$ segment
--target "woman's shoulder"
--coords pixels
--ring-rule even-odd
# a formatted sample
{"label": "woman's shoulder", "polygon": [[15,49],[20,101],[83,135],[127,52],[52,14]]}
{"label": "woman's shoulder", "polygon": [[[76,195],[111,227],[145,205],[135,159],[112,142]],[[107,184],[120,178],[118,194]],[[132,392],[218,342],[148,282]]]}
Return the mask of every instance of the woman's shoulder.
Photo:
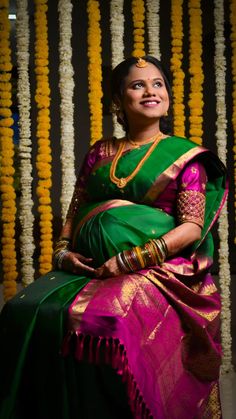
{"label": "woman's shoulder", "polygon": [[112,151],[114,142],[116,141],[116,139],[113,135],[112,137],[104,138],[98,140],[94,143],[90,145],[88,152],[88,154],[95,154],[100,158],[104,158],[110,155]]}

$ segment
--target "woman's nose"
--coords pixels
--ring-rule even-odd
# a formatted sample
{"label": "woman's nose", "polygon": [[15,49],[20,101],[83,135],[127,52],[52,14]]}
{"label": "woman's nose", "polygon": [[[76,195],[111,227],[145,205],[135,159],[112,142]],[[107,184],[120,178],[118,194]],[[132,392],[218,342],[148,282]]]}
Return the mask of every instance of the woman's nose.
{"label": "woman's nose", "polygon": [[155,92],[153,87],[152,84],[146,84],[144,92],[145,97],[146,96],[155,96]]}

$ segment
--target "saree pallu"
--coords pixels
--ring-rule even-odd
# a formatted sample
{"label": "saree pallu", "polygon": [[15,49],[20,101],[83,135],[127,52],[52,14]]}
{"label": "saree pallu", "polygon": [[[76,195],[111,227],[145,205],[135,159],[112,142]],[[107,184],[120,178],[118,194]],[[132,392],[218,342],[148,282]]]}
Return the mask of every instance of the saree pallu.
{"label": "saree pallu", "polygon": [[[6,361],[2,368],[0,387],[0,419],[53,418],[70,419],[76,417],[96,419],[102,417],[107,419],[123,417],[170,419],[213,418],[221,417],[218,401],[217,386],[221,355],[219,329],[220,298],[209,271],[212,261],[212,241],[209,231],[217,217],[225,197],[225,176],[221,164],[204,149],[186,141],[176,141],[168,154],[169,144],[168,138],[161,146],[163,160],[153,155],[129,187],[127,193],[116,192],[108,182],[109,161],[97,166],[89,179],[88,191],[101,201],[84,204],[75,218],[74,235],[74,249],[93,258],[96,267],[119,251],[142,244],[149,239],[165,233],[175,227],[175,217],[151,206],[155,195],[165,189],[169,178],[177,176],[187,162],[198,155],[205,158],[209,178],[205,222],[201,240],[177,256],[167,260],[161,267],[155,266],[128,275],[102,280],[92,279],[61,272],[52,272],[39,279],[5,305],[0,318],[1,341],[0,356]],[[97,186],[105,178],[107,191],[104,196]],[[130,161],[127,155],[118,170],[127,172],[125,165]],[[146,187],[139,183],[144,175]],[[135,160],[136,154],[132,153],[132,164],[136,164]]]}

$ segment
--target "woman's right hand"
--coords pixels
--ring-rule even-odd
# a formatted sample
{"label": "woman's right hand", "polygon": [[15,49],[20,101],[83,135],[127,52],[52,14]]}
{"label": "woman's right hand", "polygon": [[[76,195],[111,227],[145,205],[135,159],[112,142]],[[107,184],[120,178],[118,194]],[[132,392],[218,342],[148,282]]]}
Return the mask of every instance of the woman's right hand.
{"label": "woman's right hand", "polygon": [[70,251],[64,255],[62,263],[62,269],[66,271],[71,272],[75,274],[79,274],[83,275],[88,276],[89,272],[91,274],[95,272],[95,269],[88,265],[92,263],[92,258],[87,258],[82,255],[78,253],[70,252]]}

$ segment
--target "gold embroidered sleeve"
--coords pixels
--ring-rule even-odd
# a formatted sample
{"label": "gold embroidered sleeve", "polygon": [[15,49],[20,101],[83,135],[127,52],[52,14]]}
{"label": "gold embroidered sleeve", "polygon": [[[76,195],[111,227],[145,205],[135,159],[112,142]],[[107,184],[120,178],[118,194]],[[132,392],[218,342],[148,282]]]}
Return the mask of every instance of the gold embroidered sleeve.
{"label": "gold embroidered sleeve", "polygon": [[81,179],[78,180],[76,184],[73,195],[67,214],[67,219],[69,218],[73,218],[74,216],[77,212],[81,204],[82,204],[88,200],[87,193],[85,187],[81,185]]}
{"label": "gold embroidered sleeve", "polygon": [[177,200],[177,218],[179,223],[181,224],[185,222],[192,222],[198,224],[201,228],[204,224],[205,206],[205,195],[199,191],[189,190],[185,190],[187,191],[182,191],[178,193]]}

